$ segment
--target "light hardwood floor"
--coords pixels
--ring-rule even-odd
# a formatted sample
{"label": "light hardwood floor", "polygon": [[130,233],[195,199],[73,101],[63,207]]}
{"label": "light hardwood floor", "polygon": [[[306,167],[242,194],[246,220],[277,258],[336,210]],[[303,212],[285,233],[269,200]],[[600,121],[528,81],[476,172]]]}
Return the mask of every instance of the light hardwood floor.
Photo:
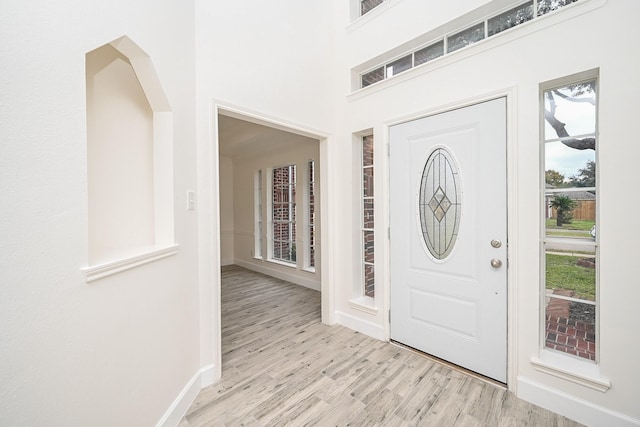
{"label": "light hardwood floor", "polygon": [[214,385],[202,390],[179,426],[303,426],[579,426],[579,424],[523,401],[499,387],[439,363],[407,349],[376,340],[341,326],[327,326],[320,323],[320,293],[237,267],[231,266],[222,269],[222,335],[223,379]]}

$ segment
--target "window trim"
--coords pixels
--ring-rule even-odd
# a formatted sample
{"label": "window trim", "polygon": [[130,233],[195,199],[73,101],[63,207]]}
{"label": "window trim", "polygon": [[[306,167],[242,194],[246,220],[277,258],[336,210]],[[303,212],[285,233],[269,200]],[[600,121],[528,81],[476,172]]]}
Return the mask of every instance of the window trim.
{"label": "window trim", "polygon": [[[596,107],[594,134],[596,138],[595,161],[597,166],[599,154],[599,135],[598,130],[600,87],[600,80],[599,69],[597,68],[541,83],[539,87],[538,101],[539,105],[539,137],[540,151],[539,168],[540,202],[539,215],[540,220],[539,235],[540,242],[539,259],[540,276],[539,285],[539,342],[540,358],[531,358],[531,362],[537,370],[584,385],[604,392],[611,384],[606,380],[591,380],[599,376],[599,369],[584,368],[590,365],[597,368],[600,364],[600,351],[601,347],[600,332],[600,266],[599,234],[596,235],[595,242],[582,242],[576,246],[594,249],[596,262],[595,281],[595,299],[594,303],[596,307],[594,331],[595,335],[595,360],[591,360],[552,349],[546,346],[546,245],[559,239],[546,236],[546,217],[547,213],[545,172],[546,166],[546,143],[562,139],[556,138],[545,139],[545,124],[544,113],[545,103],[544,96],[545,92],[554,89],[595,80],[596,84]],[[596,198],[596,225],[599,221],[599,211],[600,207],[599,198]],[[596,195],[599,187],[599,169],[596,165]]]}
{"label": "window trim", "polygon": [[263,172],[261,168],[255,172],[254,179],[254,258],[262,260],[263,258],[263,238],[264,232],[263,209]]}

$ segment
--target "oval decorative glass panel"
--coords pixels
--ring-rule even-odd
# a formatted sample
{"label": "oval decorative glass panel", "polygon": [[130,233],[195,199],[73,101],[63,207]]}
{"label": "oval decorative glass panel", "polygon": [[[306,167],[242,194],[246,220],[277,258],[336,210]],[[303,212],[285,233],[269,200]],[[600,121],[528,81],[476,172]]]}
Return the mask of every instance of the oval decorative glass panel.
{"label": "oval decorative glass panel", "polygon": [[431,255],[438,260],[443,260],[450,254],[454,247],[457,239],[461,215],[461,187],[459,171],[452,155],[445,147],[437,147],[430,154],[423,169],[418,200],[418,205],[421,233],[427,248]]}

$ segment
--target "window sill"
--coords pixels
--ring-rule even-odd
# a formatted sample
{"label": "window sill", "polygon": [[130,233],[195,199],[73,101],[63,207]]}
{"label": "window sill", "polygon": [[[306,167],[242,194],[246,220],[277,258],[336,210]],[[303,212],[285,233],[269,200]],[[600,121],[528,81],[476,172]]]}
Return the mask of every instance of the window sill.
{"label": "window sill", "polygon": [[372,297],[363,296],[358,298],[349,300],[349,307],[372,315],[377,315],[379,309],[375,305],[375,301]]}
{"label": "window sill", "polygon": [[298,266],[294,263],[290,263],[283,261],[282,261],[275,259],[269,258],[271,259],[267,259],[268,262],[279,265],[295,269]]}
{"label": "window sill", "polygon": [[316,272],[316,271],[315,267],[306,267],[301,270],[308,273],[312,273],[315,274]]}
{"label": "window sill", "polygon": [[171,256],[177,253],[179,248],[179,244],[174,244],[169,246],[158,248],[153,248],[143,252],[93,266],[86,267],[81,269],[85,276],[85,281],[89,283],[99,279],[113,275],[118,273],[124,271]]}
{"label": "window sill", "polygon": [[592,362],[579,360],[573,357],[560,354],[546,350],[542,350],[539,358],[532,357],[531,362],[535,369],[541,372],[596,390],[605,393],[611,386],[610,380],[600,377],[599,366]]}

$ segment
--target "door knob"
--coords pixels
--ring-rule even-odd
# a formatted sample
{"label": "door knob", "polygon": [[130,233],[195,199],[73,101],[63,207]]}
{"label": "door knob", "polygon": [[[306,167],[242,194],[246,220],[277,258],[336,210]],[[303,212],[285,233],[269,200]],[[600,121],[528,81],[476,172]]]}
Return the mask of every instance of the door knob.
{"label": "door knob", "polygon": [[500,268],[502,265],[502,261],[499,259],[495,258],[490,261],[492,267],[498,269],[496,268]]}

